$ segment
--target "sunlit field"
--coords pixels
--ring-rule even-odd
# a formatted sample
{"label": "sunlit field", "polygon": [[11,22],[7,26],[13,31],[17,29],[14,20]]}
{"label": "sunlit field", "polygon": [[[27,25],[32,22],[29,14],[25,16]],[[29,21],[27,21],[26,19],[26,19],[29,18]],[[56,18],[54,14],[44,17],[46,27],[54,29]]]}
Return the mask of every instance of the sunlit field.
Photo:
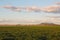
{"label": "sunlit field", "polygon": [[0,26],[0,40],[60,40],[60,26],[39,26],[37,25],[33,26],[35,25],[31,25],[29,26],[30,25],[21,26],[23,25],[18,25],[12,26],[14,25],[11,26],[7,25],[9,26],[6,25],[4,26]]}

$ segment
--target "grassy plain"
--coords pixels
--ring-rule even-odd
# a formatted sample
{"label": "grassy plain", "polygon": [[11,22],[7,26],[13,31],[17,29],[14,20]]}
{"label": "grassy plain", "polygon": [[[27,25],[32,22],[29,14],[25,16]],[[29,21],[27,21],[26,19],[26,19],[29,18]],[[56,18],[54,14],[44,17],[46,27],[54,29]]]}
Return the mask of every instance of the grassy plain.
{"label": "grassy plain", "polygon": [[14,25],[16,26],[12,25],[8,26],[10,25],[3,25],[5,26],[0,26],[0,40],[60,40],[60,26],[59,25],[51,26],[46,26],[34,25],[23,25],[25,26],[19,25]]}

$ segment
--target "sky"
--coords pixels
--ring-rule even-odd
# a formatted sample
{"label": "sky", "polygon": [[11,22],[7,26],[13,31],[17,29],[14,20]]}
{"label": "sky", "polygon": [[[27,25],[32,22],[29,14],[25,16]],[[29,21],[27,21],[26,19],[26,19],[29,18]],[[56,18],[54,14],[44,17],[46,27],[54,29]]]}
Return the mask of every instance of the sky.
{"label": "sky", "polygon": [[60,24],[60,0],[0,0],[0,24],[34,24],[47,23],[51,23]]}

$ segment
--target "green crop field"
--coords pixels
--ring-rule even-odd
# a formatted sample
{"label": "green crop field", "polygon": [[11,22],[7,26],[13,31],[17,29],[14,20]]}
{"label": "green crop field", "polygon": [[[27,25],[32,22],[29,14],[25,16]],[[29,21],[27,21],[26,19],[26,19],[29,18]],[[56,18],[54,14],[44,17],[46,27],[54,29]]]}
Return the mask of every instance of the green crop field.
{"label": "green crop field", "polygon": [[60,26],[40,26],[36,25],[38,26],[34,25],[36,26],[32,25],[31,26],[29,25],[30,26],[24,25],[26,26],[17,25],[15,26],[0,26],[0,40],[60,40]]}

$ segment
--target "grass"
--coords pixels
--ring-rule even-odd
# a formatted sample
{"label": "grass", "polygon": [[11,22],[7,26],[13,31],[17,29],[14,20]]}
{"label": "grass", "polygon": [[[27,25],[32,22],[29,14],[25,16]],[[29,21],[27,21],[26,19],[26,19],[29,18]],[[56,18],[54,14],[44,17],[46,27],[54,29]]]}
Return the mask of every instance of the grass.
{"label": "grass", "polygon": [[22,25],[9,26],[5,25],[7,26],[0,26],[0,40],[60,40],[60,26],[44,26],[34,25],[30,25],[26,26],[28,25],[20,26]]}

